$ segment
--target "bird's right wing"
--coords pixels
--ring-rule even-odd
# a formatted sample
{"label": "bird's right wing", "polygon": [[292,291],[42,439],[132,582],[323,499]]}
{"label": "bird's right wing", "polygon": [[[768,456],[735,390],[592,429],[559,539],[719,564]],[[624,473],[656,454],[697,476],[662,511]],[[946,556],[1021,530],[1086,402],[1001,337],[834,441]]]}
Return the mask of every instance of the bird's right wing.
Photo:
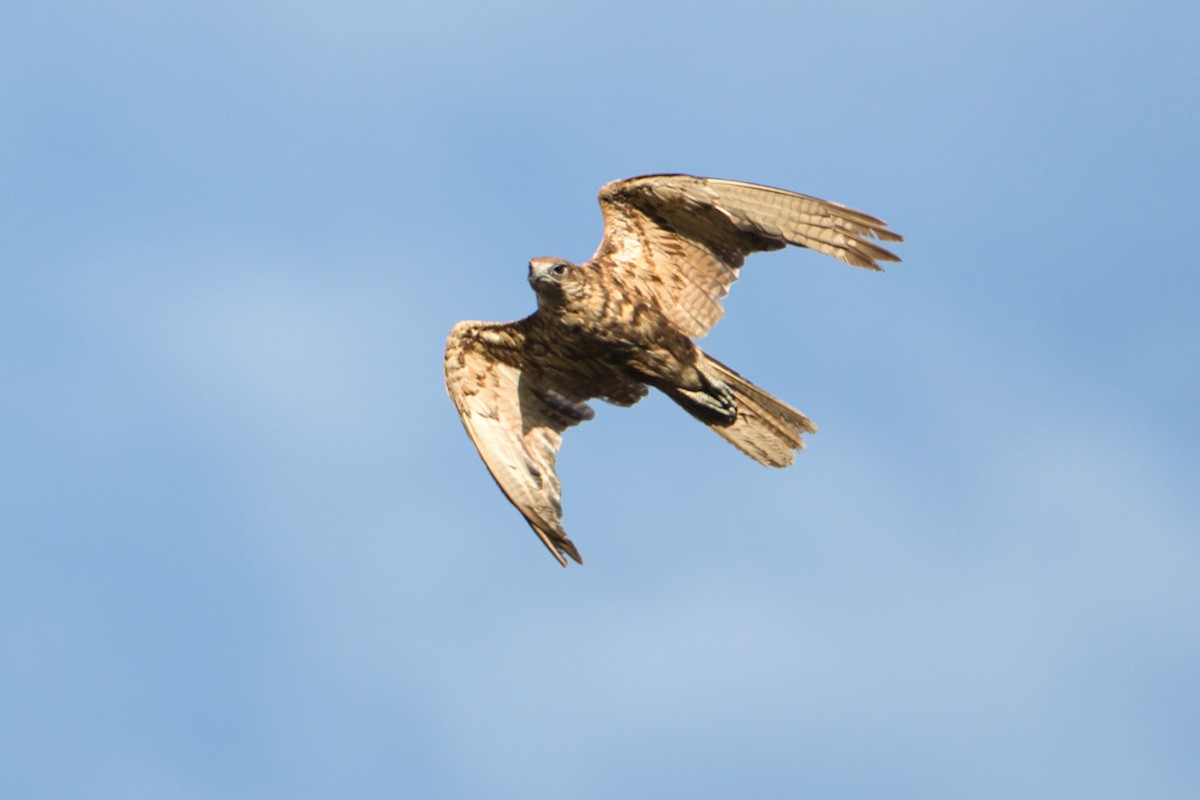
{"label": "bird's right wing", "polygon": [[539,378],[538,369],[527,369],[523,321],[512,323],[463,322],[454,327],[448,339],[445,360],[445,383],[466,430],[498,485],[564,568],[567,556],[582,564],[580,555],[562,527],[561,486],[554,468],[563,430],[593,417],[593,411],[581,400]]}

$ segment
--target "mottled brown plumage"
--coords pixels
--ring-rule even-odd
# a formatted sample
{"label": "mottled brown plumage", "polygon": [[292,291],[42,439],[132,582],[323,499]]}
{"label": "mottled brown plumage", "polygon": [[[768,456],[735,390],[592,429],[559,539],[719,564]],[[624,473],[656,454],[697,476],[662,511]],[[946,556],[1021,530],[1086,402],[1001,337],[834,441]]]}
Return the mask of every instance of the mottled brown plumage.
{"label": "mottled brown plumage", "polygon": [[786,467],[803,446],[802,435],[817,429],[804,415],[751,383],[698,348],[691,339],[703,336],[724,314],[721,304],[748,254],[793,245],[814,249],[852,265],[877,270],[880,262],[900,259],[871,240],[903,241],[878,219],[838,204],[782,190],[734,181],[678,175],[652,175],[609,183],[598,194],[605,222],[604,238],[591,260],[578,266],[557,258],[535,258],[529,264],[529,281],[538,298],[538,311],[526,318],[510,323],[461,322],[449,333],[445,361],[446,384],[466,429],[499,486],[562,565],[581,558],[562,526],[561,489],[554,466],[563,431],[594,416],[586,401],[595,398],[626,406],[635,404],[652,385],[747,455],[768,466]]}

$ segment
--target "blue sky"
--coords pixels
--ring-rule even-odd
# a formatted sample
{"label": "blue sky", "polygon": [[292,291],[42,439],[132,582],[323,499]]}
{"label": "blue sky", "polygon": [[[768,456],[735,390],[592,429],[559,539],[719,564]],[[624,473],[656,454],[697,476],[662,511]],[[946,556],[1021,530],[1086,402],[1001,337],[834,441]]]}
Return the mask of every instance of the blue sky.
{"label": "blue sky", "polygon": [[[1196,188],[1200,183],[1200,9],[1193,3],[469,3],[128,3],[8,3],[0,14],[0,265],[0,453],[0,795],[27,798],[609,797],[1190,798],[1200,794],[1200,502],[1196,490],[1200,400]],[[872,275],[799,250],[754,257],[705,347],[822,426],[791,470],[763,470],[657,396],[571,431],[560,457],[568,527],[588,565],[561,571],[492,484],[443,392],[440,354],[454,321],[519,318],[535,307],[523,273],[531,255],[586,259],[600,238],[596,190],[608,180],[660,170],[769,182],[879,214],[905,236],[902,264]]]}

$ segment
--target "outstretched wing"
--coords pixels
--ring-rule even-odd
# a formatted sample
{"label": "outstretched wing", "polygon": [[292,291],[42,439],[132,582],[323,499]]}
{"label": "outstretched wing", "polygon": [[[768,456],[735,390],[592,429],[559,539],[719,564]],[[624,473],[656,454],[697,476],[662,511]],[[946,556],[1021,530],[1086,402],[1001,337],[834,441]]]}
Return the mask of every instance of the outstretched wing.
{"label": "outstretched wing", "polygon": [[691,337],[703,336],[724,315],[720,302],[736,279],[748,253],[780,249],[789,244],[810,248],[855,266],[879,270],[879,262],[901,260],[871,239],[901,242],[903,237],[887,229],[884,221],[839,204],[783,190],[735,181],[679,175],[650,175],[609,183],[598,193],[605,224],[604,238],[591,262],[625,274],[653,296],[670,321]]}
{"label": "outstretched wing", "polygon": [[525,351],[525,320],[511,323],[462,322],[455,326],[448,339],[445,360],[445,384],[468,433],[498,485],[562,566],[567,566],[566,555],[582,564],[580,555],[562,527],[561,486],[554,468],[563,430],[593,417],[592,410],[569,390],[549,385],[535,365],[528,364],[529,355]]}

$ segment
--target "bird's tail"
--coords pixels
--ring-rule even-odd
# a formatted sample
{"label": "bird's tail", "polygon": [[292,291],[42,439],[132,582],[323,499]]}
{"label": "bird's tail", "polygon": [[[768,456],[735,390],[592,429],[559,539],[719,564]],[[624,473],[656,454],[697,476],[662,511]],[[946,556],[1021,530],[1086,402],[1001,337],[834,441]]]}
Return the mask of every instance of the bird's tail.
{"label": "bird's tail", "polygon": [[679,391],[663,389],[669,397],[695,417],[744,453],[764,465],[783,468],[794,462],[794,451],[804,448],[803,434],[817,432],[817,427],[805,415],[756,386],[714,358],[701,352],[696,366],[708,379],[721,382],[732,392],[737,410],[736,417],[731,424],[715,417],[712,408],[704,406]]}

